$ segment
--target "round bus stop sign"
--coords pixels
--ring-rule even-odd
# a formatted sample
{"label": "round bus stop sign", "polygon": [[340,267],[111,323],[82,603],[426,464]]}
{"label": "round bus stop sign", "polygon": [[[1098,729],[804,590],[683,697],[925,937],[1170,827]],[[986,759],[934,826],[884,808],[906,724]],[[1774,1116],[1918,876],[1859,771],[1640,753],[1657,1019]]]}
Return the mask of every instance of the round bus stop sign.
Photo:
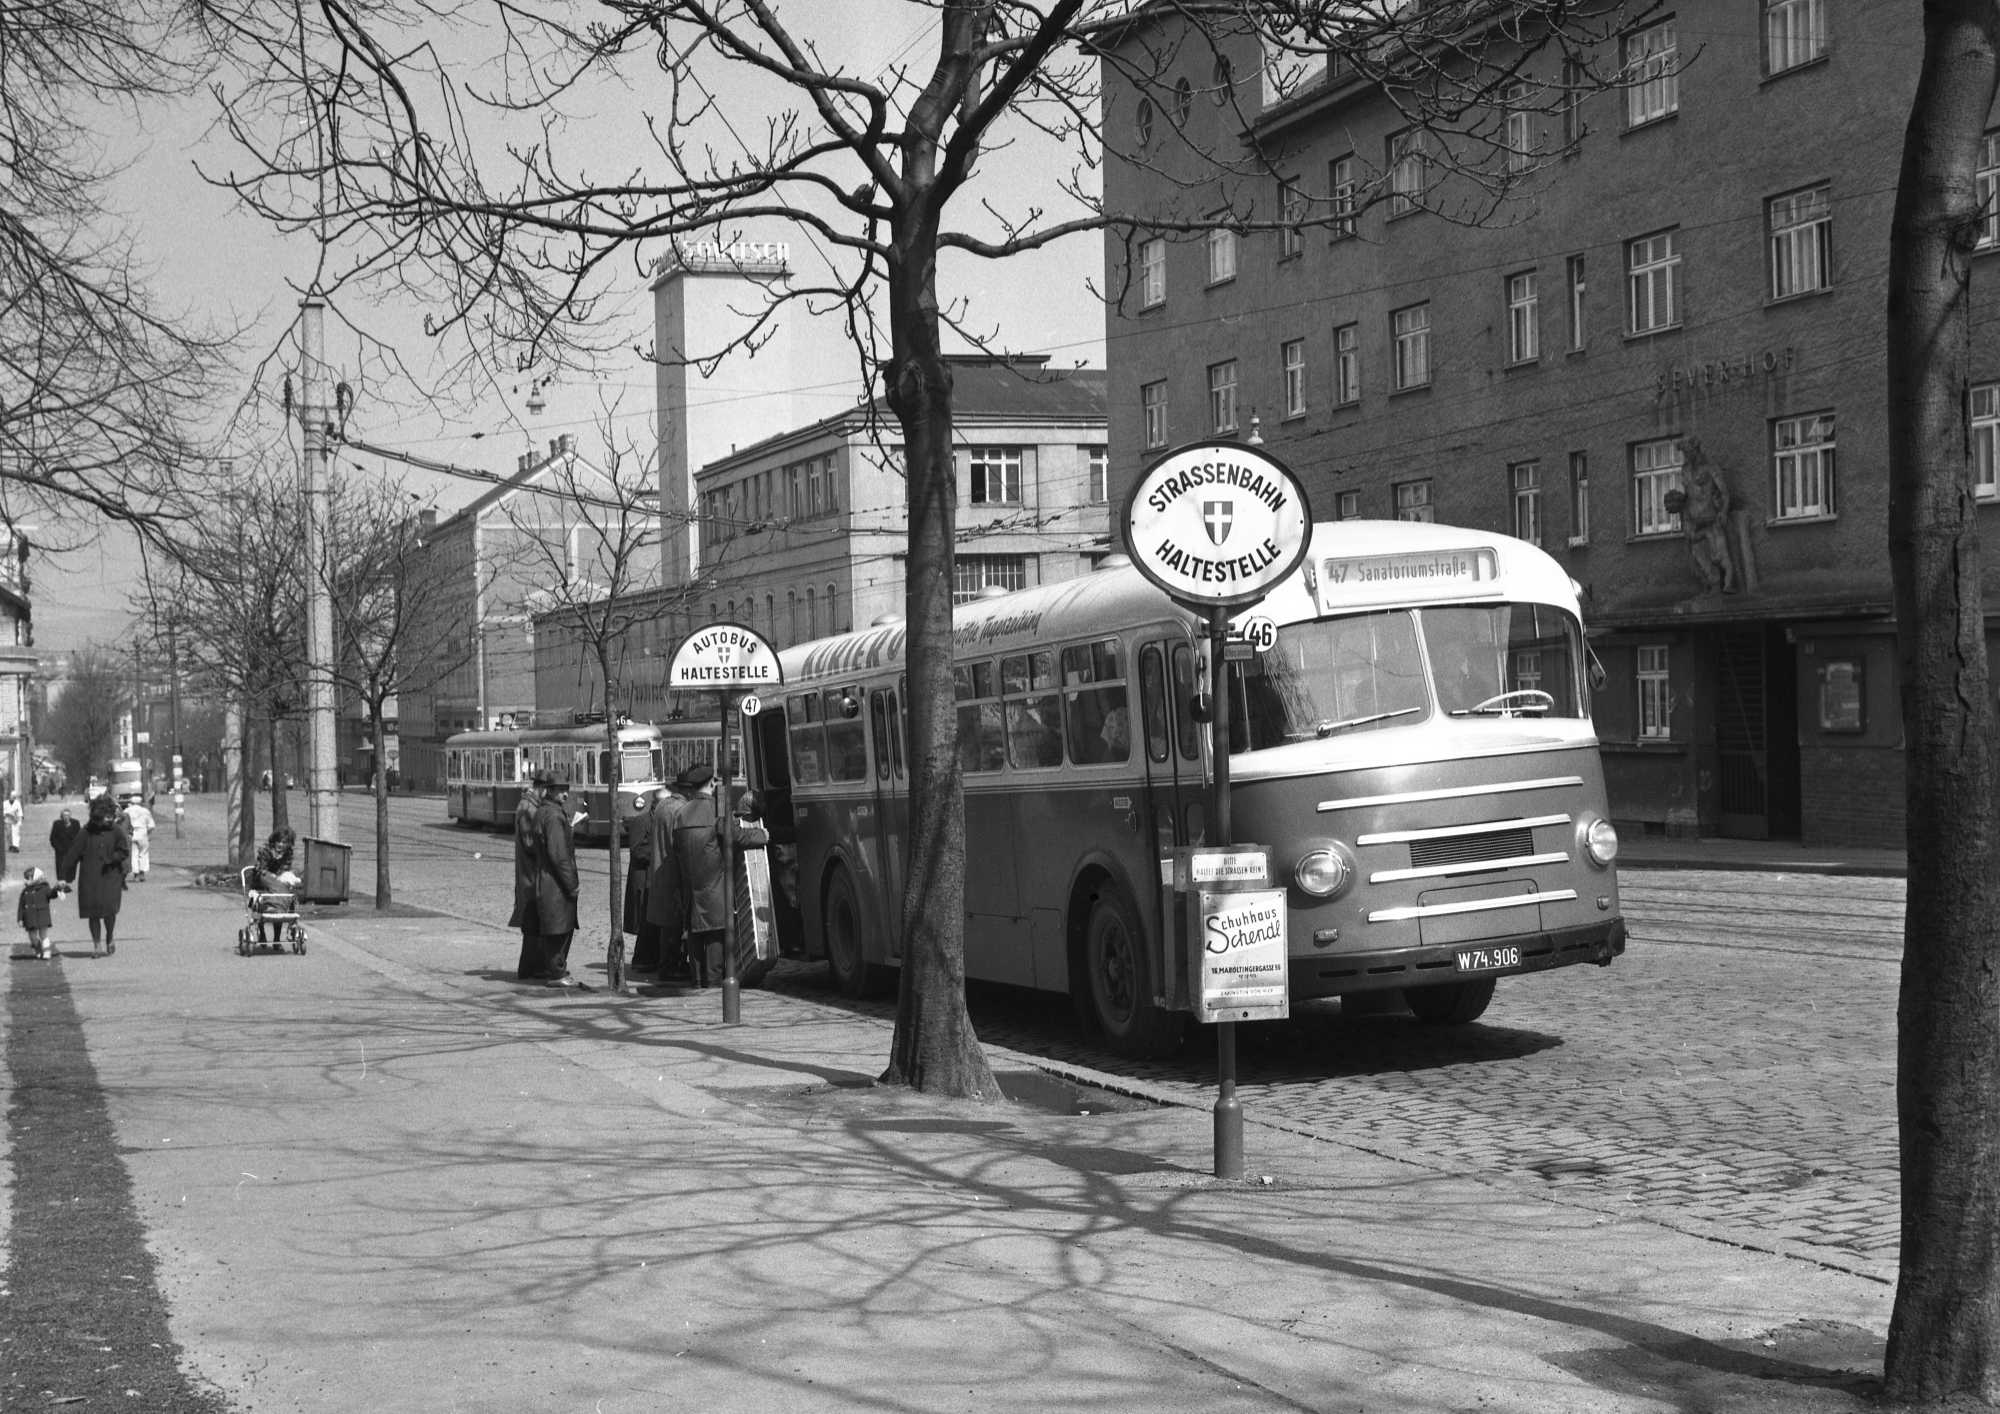
{"label": "round bus stop sign", "polygon": [[1128,552],[1141,572],[1176,601],[1198,608],[1256,603],[1297,568],[1309,550],[1313,519],[1304,489],[1288,468],[1258,447],[1226,442],[1189,445],[1168,453],[1140,475],[1125,506],[1124,527]]}
{"label": "round bus stop sign", "polygon": [[745,695],[739,704],[739,709],[744,717],[754,717],[760,714],[762,706],[761,700],[755,693]]}
{"label": "round bus stop sign", "polygon": [[695,630],[678,646],[671,661],[667,684],[673,689],[766,689],[782,685],[783,679],[776,649],[756,631],[738,624],[722,623]]}

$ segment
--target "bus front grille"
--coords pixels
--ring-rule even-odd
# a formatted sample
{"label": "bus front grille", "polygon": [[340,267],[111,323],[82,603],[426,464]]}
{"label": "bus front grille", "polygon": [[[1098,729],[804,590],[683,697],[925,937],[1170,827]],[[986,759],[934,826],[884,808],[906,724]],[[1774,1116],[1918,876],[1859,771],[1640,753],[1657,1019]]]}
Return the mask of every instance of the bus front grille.
{"label": "bus front grille", "polygon": [[1534,850],[1532,829],[1522,828],[1409,841],[1411,865],[1418,868],[1505,859],[1533,854]]}

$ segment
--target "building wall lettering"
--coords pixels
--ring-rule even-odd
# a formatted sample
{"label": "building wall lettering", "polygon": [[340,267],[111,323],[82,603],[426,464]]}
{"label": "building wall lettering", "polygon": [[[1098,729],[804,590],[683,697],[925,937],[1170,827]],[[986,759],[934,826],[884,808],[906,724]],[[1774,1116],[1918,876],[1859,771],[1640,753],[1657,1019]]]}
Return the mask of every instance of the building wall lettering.
{"label": "building wall lettering", "polygon": [[1796,349],[1788,344],[1780,349],[1767,349],[1759,353],[1714,360],[1677,362],[1656,373],[1656,400],[1686,392],[1727,388],[1733,385],[1748,385],[1760,376],[1767,379],[1788,374],[1796,363]]}
{"label": "building wall lettering", "polygon": [[725,245],[713,240],[701,240],[683,246],[677,245],[675,251],[679,268],[688,271],[707,271],[761,273],[785,273],[789,268],[789,243],[782,241],[751,241],[737,240]]}

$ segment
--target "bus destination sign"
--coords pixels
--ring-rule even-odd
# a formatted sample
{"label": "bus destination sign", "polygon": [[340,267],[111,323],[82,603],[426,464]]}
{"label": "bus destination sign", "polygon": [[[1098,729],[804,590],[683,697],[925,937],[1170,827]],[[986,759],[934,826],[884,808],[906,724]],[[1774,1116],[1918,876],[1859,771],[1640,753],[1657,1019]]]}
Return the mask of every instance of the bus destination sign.
{"label": "bus destination sign", "polygon": [[1123,524],[1127,548],[1140,571],[1176,601],[1197,608],[1255,603],[1295,570],[1308,552],[1312,529],[1311,512],[1302,486],[1287,467],[1259,447],[1232,443],[1192,444],[1169,453],[1141,474],[1126,504]]}
{"label": "bus destination sign", "polygon": [[762,689],[782,685],[783,677],[775,648],[754,630],[737,624],[721,623],[697,630],[680,644],[671,661],[667,685],[674,689]]}

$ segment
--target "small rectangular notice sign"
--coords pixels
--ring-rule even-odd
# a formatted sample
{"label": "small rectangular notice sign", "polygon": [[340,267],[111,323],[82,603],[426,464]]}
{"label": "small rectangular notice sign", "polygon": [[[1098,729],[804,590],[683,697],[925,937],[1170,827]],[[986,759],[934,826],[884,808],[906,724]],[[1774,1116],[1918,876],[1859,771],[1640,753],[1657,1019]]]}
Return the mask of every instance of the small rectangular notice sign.
{"label": "small rectangular notice sign", "polygon": [[1207,1022],[1283,1019],[1289,1015],[1287,896],[1283,889],[1251,891],[1199,891],[1192,897],[1199,948],[1197,1020]]}
{"label": "small rectangular notice sign", "polygon": [[1268,883],[1268,854],[1262,850],[1232,852],[1206,851],[1190,853],[1190,881],[1191,885],[1220,884],[1244,885]]}

